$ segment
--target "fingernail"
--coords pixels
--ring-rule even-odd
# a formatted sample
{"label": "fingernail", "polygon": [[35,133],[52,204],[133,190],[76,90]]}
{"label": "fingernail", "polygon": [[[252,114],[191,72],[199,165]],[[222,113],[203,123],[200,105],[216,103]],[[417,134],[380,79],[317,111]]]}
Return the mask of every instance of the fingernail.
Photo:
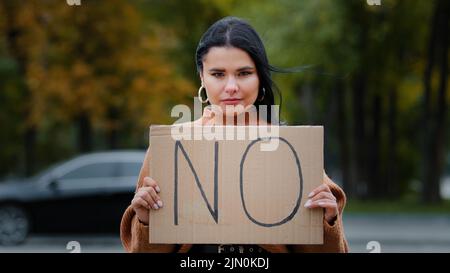
{"label": "fingernail", "polygon": [[157,187],[155,188],[158,193],[160,192],[160,190],[159,186],[155,186]]}
{"label": "fingernail", "polygon": [[309,193],[308,197],[311,198],[313,195],[314,197],[314,192],[310,192],[312,193]]}
{"label": "fingernail", "polygon": [[157,210],[158,209],[159,209],[158,205],[156,203],[155,205],[154,203],[153,208]]}
{"label": "fingernail", "polygon": [[161,200],[158,200],[157,203],[160,208],[163,207],[163,204]]}
{"label": "fingernail", "polygon": [[308,200],[304,205],[305,207],[309,207],[311,204],[311,200]]}

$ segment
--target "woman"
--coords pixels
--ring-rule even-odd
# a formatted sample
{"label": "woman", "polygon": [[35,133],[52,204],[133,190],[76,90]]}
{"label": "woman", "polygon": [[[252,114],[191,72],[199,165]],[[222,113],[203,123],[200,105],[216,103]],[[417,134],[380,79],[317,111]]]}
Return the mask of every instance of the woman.
{"label": "woman", "polygon": [[[229,105],[236,106],[247,109],[253,105],[259,110],[259,105],[268,105],[268,115],[255,120],[234,118],[234,124],[277,124],[279,120],[270,113],[270,106],[274,104],[273,83],[269,72],[277,70],[269,65],[263,44],[257,33],[249,24],[242,20],[234,17],[226,17],[213,24],[202,37],[196,50],[196,64],[202,85],[199,90],[200,101],[208,103],[223,111],[211,111],[211,107],[206,107],[202,117],[193,124],[202,125],[224,124],[227,116],[236,117],[242,113],[229,112]],[[225,250],[231,251],[235,249],[239,252],[251,251],[258,252],[348,252],[348,246],[343,232],[342,215],[346,200],[344,192],[324,174],[324,183],[309,193],[308,200],[305,204],[305,208],[324,208],[324,245],[277,245],[243,246],[191,245],[149,244],[148,235],[149,211],[163,209],[164,205],[159,196],[160,189],[157,182],[150,177],[148,166],[149,154],[147,153],[139,177],[136,194],[124,214],[121,223],[121,239],[126,251],[133,252],[219,252]]]}

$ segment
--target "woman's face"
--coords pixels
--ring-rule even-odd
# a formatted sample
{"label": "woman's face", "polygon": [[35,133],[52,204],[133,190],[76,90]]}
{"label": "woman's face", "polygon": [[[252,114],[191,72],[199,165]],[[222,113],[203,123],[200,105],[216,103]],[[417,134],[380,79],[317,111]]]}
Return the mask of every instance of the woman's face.
{"label": "woman's face", "polygon": [[[255,64],[247,52],[235,47],[211,47],[203,59],[203,69],[201,75],[201,79],[204,86],[210,103],[221,107],[222,111],[228,115],[232,113],[226,113],[226,106],[230,105],[234,106],[241,105],[245,108],[254,104],[258,96],[259,84],[259,80]],[[233,116],[237,113],[233,111]]]}

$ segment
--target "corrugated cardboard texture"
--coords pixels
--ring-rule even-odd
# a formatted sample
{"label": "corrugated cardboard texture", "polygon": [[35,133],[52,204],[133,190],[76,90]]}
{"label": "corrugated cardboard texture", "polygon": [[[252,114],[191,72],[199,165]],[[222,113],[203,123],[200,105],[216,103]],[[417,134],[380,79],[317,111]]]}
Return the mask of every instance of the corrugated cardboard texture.
{"label": "corrugated cardboard texture", "polygon": [[263,140],[185,140],[175,141],[171,135],[171,126],[150,126],[150,174],[158,183],[161,189],[160,196],[164,203],[164,208],[150,211],[150,243],[187,243],[256,244],[323,244],[323,209],[304,209],[308,193],[323,182],[323,126],[279,126],[279,147],[273,151],[261,151],[260,147]]}

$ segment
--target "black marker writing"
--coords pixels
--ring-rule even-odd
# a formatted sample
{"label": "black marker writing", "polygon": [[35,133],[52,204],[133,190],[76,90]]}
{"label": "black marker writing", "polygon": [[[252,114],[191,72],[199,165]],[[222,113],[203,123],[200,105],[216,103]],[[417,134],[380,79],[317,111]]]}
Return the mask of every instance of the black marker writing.
{"label": "black marker writing", "polygon": [[295,206],[293,210],[287,217],[280,221],[275,223],[264,223],[257,220],[252,217],[249,213],[246,207],[243,188],[243,181],[244,181],[243,177],[244,165],[246,157],[252,146],[263,140],[260,138],[256,139],[249,144],[244,153],[240,165],[240,191],[242,204],[245,212],[248,218],[254,223],[261,226],[266,227],[271,227],[281,225],[291,220],[295,215],[300,207],[303,188],[303,180],[300,162],[299,158],[295,150],[291,144],[285,139],[281,137],[277,137],[282,141],[286,143],[290,148],[295,158],[296,163],[298,170],[299,183],[300,187],[298,198]]}
{"label": "black marker writing", "polygon": [[[198,187],[202,197],[205,202],[210,213],[217,224],[219,215],[218,206],[218,154],[219,150],[217,141],[215,142],[214,171],[214,209],[212,209],[211,205],[206,196],[197,174],[189,157],[180,141],[175,141],[174,170],[174,224],[178,226],[178,156],[178,150],[181,150],[194,176],[197,187]],[[276,137],[288,145],[294,157],[298,172],[299,193],[294,207],[290,214],[279,222],[271,223],[264,223],[259,221],[252,217],[248,211],[246,206],[243,187],[244,179],[244,166],[246,158],[252,146],[261,141],[264,139],[259,138],[251,142],[247,147],[242,157],[240,164],[240,194],[243,208],[246,215],[252,222],[260,226],[267,227],[279,226],[293,219],[300,207],[303,189],[303,179],[300,160],[293,146],[285,139],[281,137]]]}
{"label": "black marker writing", "polygon": [[180,141],[176,141],[175,145],[174,166],[174,224],[178,226],[178,150],[179,148],[182,152],[194,176],[196,183],[205,202],[209,211],[216,223],[218,223],[218,143],[216,140],[215,145],[214,170],[214,209],[212,209],[203,189],[196,172],[189,157]]}

